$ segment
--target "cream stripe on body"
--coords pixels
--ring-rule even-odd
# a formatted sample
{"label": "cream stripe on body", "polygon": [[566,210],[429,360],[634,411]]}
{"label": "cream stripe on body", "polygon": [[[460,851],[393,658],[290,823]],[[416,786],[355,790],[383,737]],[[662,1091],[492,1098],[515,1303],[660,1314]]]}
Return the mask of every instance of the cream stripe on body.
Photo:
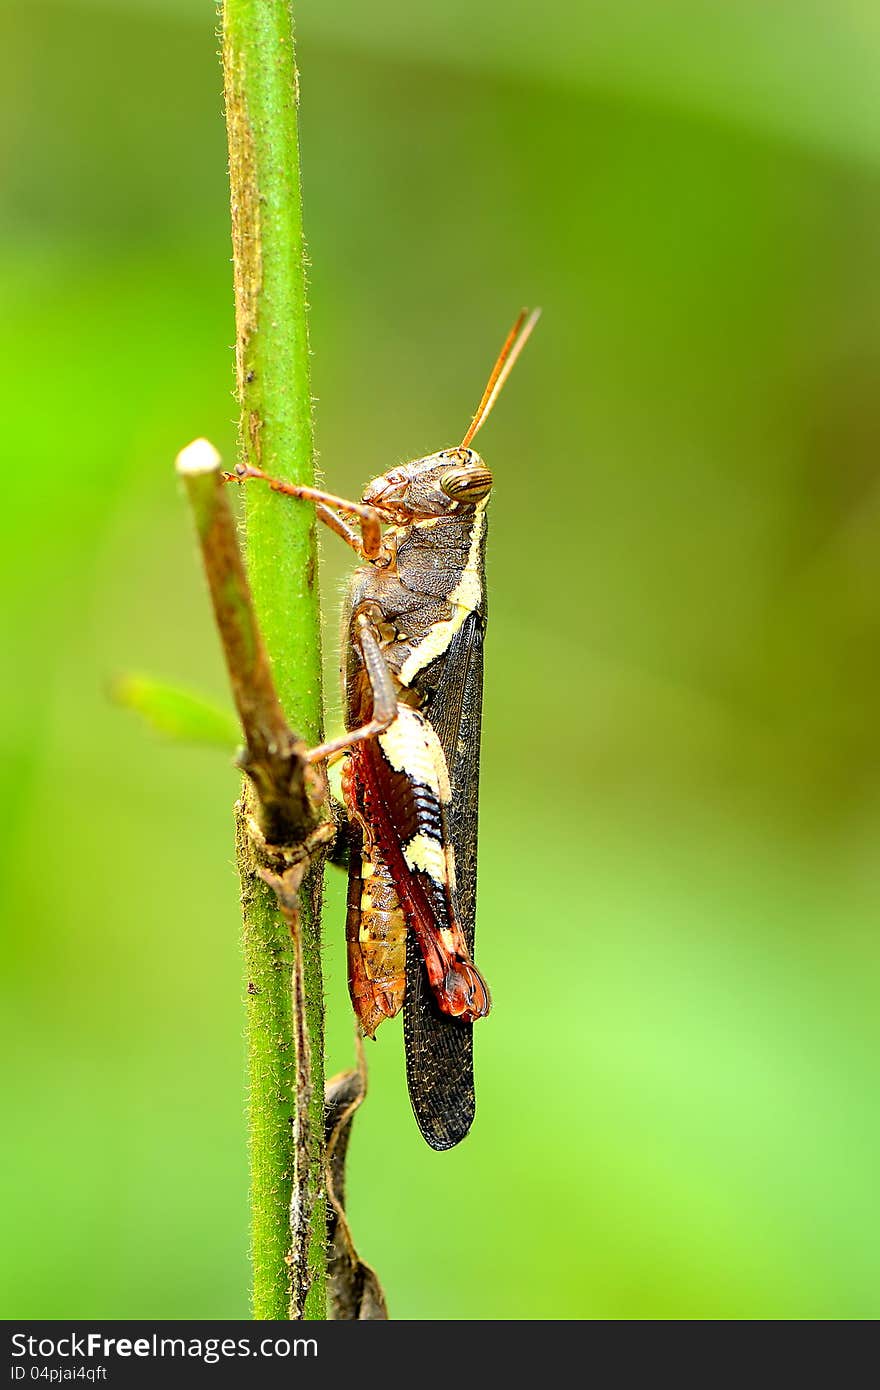
{"label": "cream stripe on body", "polygon": [[407,864],[411,869],[420,870],[426,873],[436,882],[442,885],[447,881],[447,860],[444,847],[440,841],[422,833],[418,833],[404,846],[404,857]]}
{"label": "cream stripe on body", "polygon": [[452,616],[447,620],[434,623],[424,638],[413,650],[401,668],[399,677],[403,685],[408,686],[419,672],[445,652],[470,613],[476,610],[482,600],[482,586],[479,560],[481,543],[485,526],[485,508],[488,501],[488,497],[476,505],[467,560],[458,584],[448,597],[448,601],[453,607]]}
{"label": "cream stripe on body", "polygon": [[403,773],[432,790],[442,804],[448,804],[451,799],[451,790],[446,762],[438,737],[423,716],[401,704],[396,717],[388,729],[379,736],[379,744],[393,769]]}

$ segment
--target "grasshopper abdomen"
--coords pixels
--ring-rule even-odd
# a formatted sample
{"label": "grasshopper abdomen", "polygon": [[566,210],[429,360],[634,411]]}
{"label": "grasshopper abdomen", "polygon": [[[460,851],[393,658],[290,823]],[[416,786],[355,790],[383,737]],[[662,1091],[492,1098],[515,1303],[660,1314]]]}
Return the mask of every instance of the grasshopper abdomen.
{"label": "grasshopper abdomen", "polygon": [[[360,873],[367,886],[378,879],[393,914],[395,908],[388,891],[389,883],[419,945],[428,979],[440,1012],[469,1024],[490,1011],[489,991],[471,959],[458,908],[454,850],[447,819],[452,794],[444,753],[435,732],[423,714],[402,704],[386,732],[352,750],[343,783],[350,817],[360,823],[364,840]],[[365,962],[377,944],[372,930],[362,930],[359,937]],[[374,911],[374,893],[365,885],[361,900],[362,910]]]}

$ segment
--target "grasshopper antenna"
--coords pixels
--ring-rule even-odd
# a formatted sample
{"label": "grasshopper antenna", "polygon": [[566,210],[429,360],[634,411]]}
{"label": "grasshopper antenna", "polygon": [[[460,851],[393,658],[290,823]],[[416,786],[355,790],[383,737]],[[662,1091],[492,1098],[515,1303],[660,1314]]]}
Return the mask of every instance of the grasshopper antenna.
{"label": "grasshopper antenna", "polygon": [[460,447],[464,448],[469,445],[487,418],[504,384],[541,314],[541,309],[537,308],[529,312],[524,309],[520,312],[503,345],[491,373],[483,395]]}

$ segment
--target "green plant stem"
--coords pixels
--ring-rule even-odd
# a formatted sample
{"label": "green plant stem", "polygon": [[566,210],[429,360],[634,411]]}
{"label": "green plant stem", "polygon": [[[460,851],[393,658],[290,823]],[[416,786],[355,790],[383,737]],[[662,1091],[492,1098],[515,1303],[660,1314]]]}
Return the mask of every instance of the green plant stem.
{"label": "green plant stem", "polygon": [[[313,482],[313,449],[297,123],[297,81],[290,0],[225,0],[223,11],[223,65],[228,136],[236,315],[236,356],[242,461],[272,474],[306,484]],[[253,1288],[255,1318],[326,1317],[326,1200],[323,1175],[323,1003],[320,954],[320,875],[313,869],[300,888],[298,943],[293,941],[270,888],[261,879],[241,820],[238,835],[247,977]],[[247,489],[247,567],[257,618],[286,720],[309,743],[319,742],[323,731],[315,512],[255,484]],[[296,1085],[296,1035],[307,1042],[308,1085]],[[291,1205],[296,1231],[305,1232],[306,1249],[293,1247],[291,1232]],[[304,1019],[296,1016],[293,999],[303,999]],[[293,979],[296,958],[302,961],[302,979]]]}

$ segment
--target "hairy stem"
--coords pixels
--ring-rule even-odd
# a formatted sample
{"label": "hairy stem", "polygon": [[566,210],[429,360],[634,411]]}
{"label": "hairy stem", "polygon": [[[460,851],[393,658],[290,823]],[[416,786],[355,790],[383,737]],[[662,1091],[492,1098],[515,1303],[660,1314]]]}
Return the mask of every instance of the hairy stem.
{"label": "hairy stem", "polygon": [[[223,7],[223,64],[228,137],[236,320],[236,359],[242,461],[290,481],[313,483],[313,451],[297,120],[298,87],[290,0],[225,0]],[[312,869],[299,888],[299,910],[288,922],[280,916],[275,893],[263,877],[241,817],[238,836],[247,978],[253,1285],[253,1316],[262,1319],[326,1317],[326,1198],[323,1173],[323,1003],[320,954],[320,875]],[[247,491],[247,566],[256,614],[286,721],[310,744],[322,737],[322,692],[314,509],[255,486]],[[296,1035],[303,1065],[298,1086]]]}

